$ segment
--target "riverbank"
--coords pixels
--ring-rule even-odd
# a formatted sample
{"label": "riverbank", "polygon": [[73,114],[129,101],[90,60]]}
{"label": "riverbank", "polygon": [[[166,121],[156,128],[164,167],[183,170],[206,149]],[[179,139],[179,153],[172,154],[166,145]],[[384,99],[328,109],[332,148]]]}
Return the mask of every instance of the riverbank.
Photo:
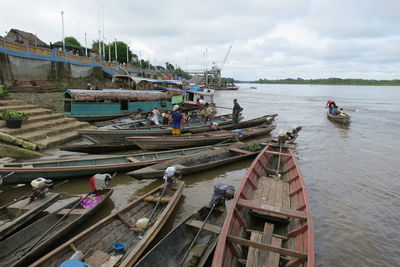
{"label": "riverbank", "polygon": [[261,79],[257,81],[250,82],[257,84],[285,84],[308,85],[338,85],[343,86],[347,85],[358,86],[400,86],[400,80],[377,80],[355,79],[343,79],[339,78],[319,79],[300,79],[302,78],[292,79],[288,78],[288,79],[273,80]]}

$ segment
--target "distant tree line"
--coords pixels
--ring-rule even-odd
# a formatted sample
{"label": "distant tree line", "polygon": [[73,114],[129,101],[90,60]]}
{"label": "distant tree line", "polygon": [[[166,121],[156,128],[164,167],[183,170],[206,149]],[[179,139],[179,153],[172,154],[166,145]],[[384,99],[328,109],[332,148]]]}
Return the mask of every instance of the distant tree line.
{"label": "distant tree line", "polygon": [[400,86],[400,80],[397,79],[393,80],[378,80],[356,79],[346,79],[338,78],[316,79],[306,79],[298,78],[296,79],[288,78],[286,79],[271,79],[273,80],[265,79],[259,79],[258,81],[254,81],[251,83],[274,84],[305,84],[328,85],[372,85],[393,86]]}

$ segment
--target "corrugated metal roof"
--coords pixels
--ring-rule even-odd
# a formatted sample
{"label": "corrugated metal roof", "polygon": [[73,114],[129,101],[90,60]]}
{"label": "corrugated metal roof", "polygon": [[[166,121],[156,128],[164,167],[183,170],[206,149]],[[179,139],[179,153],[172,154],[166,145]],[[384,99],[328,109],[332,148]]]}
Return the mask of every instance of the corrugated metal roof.
{"label": "corrugated metal roof", "polygon": [[65,95],[69,94],[73,100],[82,101],[108,100],[127,100],[150,101],[155,101],[165,99],[171,99],[172,96],[181,94],[180,92],[172,91],[164,92],[158,91],[130,90],[114,89],[92,90],[70,89],[63,94]]}

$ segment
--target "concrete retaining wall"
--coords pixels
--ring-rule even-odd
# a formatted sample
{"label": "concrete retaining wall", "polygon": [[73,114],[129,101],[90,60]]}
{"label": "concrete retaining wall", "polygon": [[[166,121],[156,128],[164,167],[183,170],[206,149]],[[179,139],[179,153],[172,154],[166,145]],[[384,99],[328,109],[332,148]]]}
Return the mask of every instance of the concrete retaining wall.
{"label": "concrete retaining wall", "polygon": [[0,52],[0,84],[4,84],[8,88],[12,87],[14,83],[14,80],[43,81],[52,81],[59,82],[61,88],[76,88],[77,83],[85,85],[88,82],[104,88],[111,84],[111,78],[103,72],[102,68],[98,66],[88,66],[78,65],[66,62],[53,61],[28,58],[11,55]]}

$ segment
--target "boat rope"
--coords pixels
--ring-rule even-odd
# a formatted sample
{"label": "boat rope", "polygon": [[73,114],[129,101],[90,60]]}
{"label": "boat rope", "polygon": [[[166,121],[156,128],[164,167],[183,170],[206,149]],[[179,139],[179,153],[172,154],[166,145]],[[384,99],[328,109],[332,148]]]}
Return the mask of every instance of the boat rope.
{"label": "boat rope", "polygon": [[279,149],[278,162],[276,174],[279,178],[280,176],[279,172],[280,170],[280,164],[281,160],[282,148],[284,141],[283,139],[279,138],[279,146],[280,144]]}
{"label": "boat rope", "polygon": [[167,187],[167,180],[165,180],[165,182],[164,187],[159,199],[153,209],[149,217],[148,223],[147,223],[145,228],[141,231],[138,237],[141,239],[143,238],[144,234],[147,230],[151,222],[158,207],[161,202],[162,198],[164,195],[166,191]]}

